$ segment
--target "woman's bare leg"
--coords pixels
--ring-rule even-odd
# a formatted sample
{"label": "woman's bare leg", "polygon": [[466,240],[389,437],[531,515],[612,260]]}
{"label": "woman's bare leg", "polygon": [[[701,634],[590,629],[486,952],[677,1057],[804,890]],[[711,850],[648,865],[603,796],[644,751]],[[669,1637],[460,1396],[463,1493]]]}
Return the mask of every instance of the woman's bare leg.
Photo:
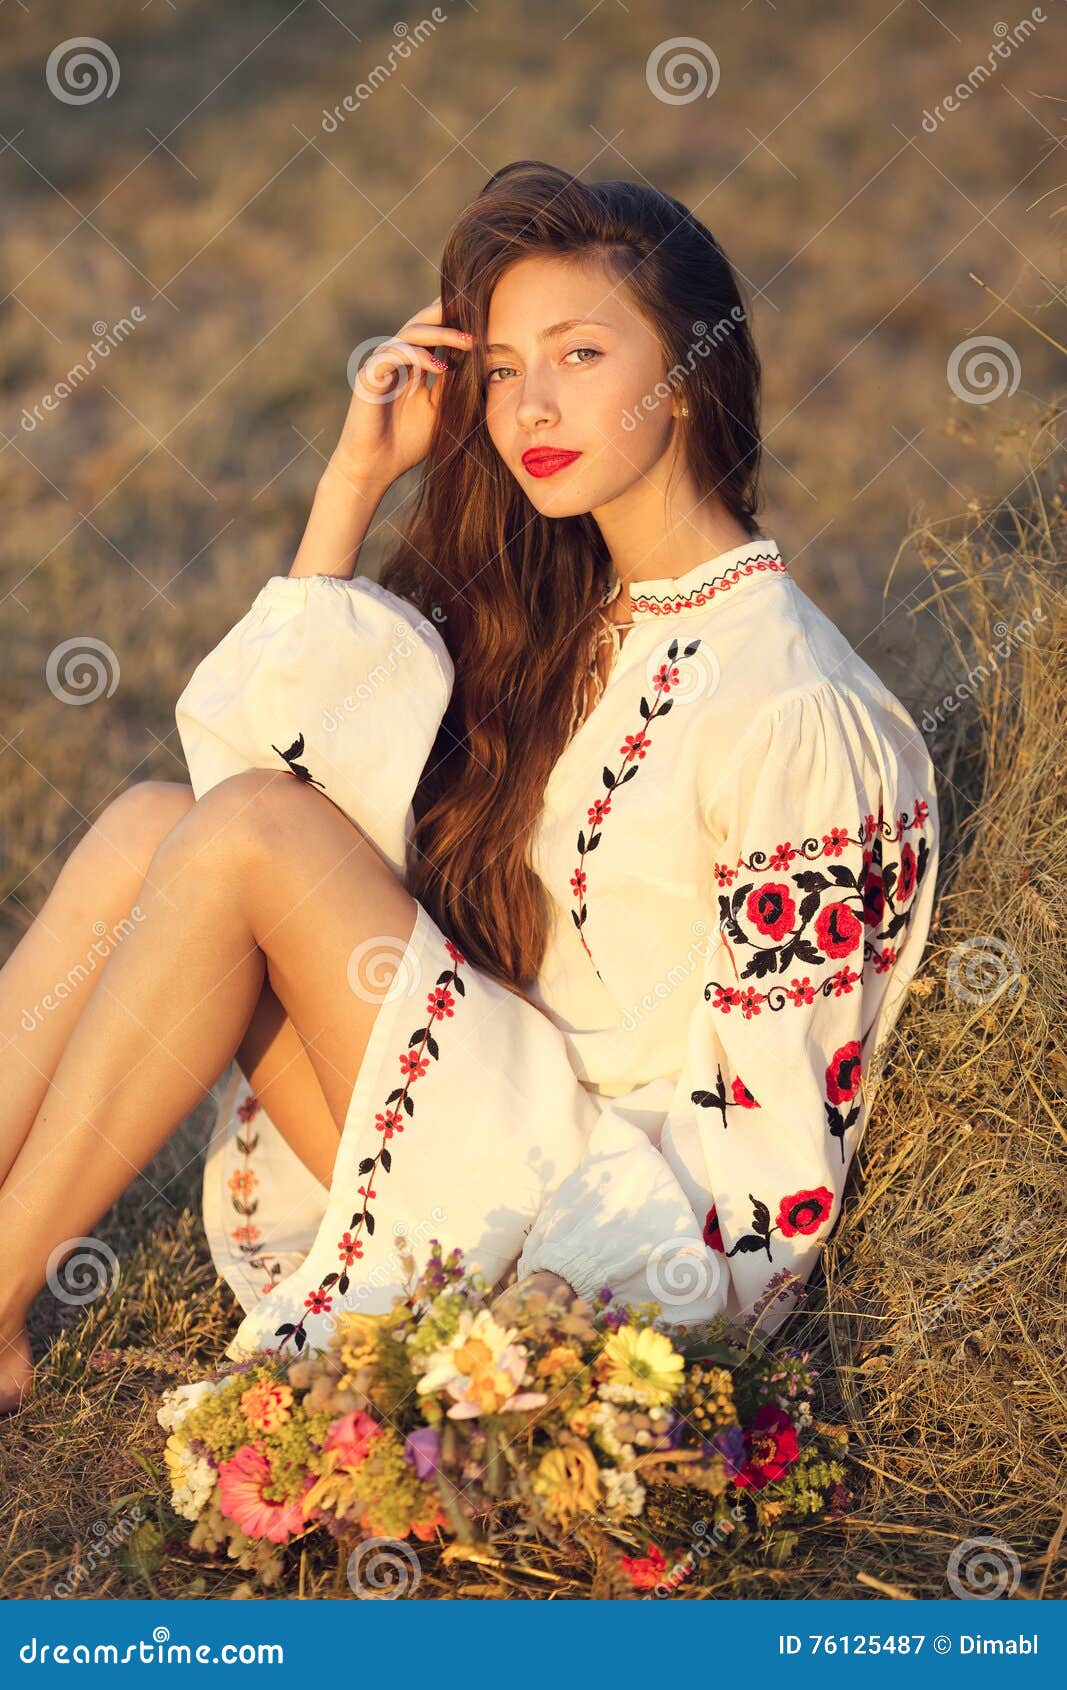
{"label": "woman's bare leg", "polygon": [[36,919],[0,968],[0,1045],[4,1082],[0,1098],[0,1180],[2,1184],[28,1133],[77,1020],[106,969],[107,962],[130,925],[132,909],[158,843],[192,806],[194,793],[188,785],[147,780],[128,788],[103,810],[67,857]]}
{"label": "woman's bare leg", "polygon": [[0,1195],[0,1235],[5,1241],[4,1279],[0,1283],[0,1409],[14,1406],[27,1387],[21,1347],[26,1310],[46,1279],[50,1254],[65,1241],[86,1235],[219,1075],[238,1047],[260,994],[266,971],[307,1052],[330,1110],[334,1154],[378,1003],[351,988],[349,964],[355,946],[375,934],[382,938],[377,1001],[384,997],[418,912],[414,901],[364,837],[331,802],[286,772],[253,770],[219,783],[170,831],[156,852],[140,898],[141,918],[110,958],[107,991],[94,993],[74,1029],[38,1114]]}
{"label": "woman's bare leg", "polygon": [[[0,969],[0,1052],[4,1066],[4,1084],[0,1100],[0,1183],[1,1187],[32,1125],[77,1020],[107,968],[109,958],[136,916],[137,900],[157,846],[194,805],[194,792],[188,783],[147,780],[131,786],[106,806],[67,858],[38,916]],[[332,1118],[309,1058],[269,983],[265,983],[236,1057],[253,1091],[310,1170],[322,1180],[328,1169],[321,1150]]]}

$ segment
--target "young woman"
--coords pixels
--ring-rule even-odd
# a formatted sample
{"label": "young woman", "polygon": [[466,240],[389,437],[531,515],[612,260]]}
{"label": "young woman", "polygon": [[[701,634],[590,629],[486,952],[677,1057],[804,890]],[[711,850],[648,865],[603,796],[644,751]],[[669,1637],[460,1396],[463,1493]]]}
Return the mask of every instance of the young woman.
{"label": "young woman", "polygon": [[[15,1406],[31,1382],[24,1319],[33,1296],[208,1089],[230,1071],[205,1174],[205,1212],[213,1253],[247,1310],[228,1355],[320,1343],[341,1308],[387,1309],[429,1236],[462,1248],[492,1283],[545,1284],[661,1301],[668,1319],[698,1321],[720,1310],[776,1329],[799,1295],[837,1218],[886,1041],[925,946],[939,857],[933,769],[911,716],[793,580],[786,557],[757,524],[759,363],[733,271],[714,237],[674,198],[634,182],[589,183],[525,160],[498,171],[455,224],[442,257],[442,292],[364,367],[297,555],[193,673],[176,710],[193,789],[154,782],[121,795],[73,852],[37,922],[0,973],[9,1075],[0,1107],[1,1404]],[[387,487],[424,461],[416,511],[377,584],[352,577],[366,529]],[[105,915],[126,927],[113,955],[31,1033],[19,1021]]]}

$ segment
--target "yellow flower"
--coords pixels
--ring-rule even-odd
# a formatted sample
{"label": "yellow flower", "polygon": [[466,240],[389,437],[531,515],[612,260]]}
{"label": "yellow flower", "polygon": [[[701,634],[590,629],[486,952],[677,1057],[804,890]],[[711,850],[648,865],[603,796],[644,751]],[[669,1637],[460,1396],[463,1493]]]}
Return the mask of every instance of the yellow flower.
{"label": "yellow flower", "polygon": [[249,1387],[241,1396],[241,1409],[248,1423],[253,1429],[268,1433],[278,1429],[291,1418],[290,1407],[295,1397],[290,1386],[264,1379]]}
{"label": "yellow flower", "polygon": [[684,1381],[684,1359],[674,1349],[666,1335],[651,1328],[637,1329],[632,1326],[622,1326],[606,1340],[602,1353],[607,1383],[634,1392],[637,1400],[649,1406],[670,1402]]}
{"label": "yellow flower", "polygon": [[587,1447],[583,1446],[557,1447],[543,1456],[532,1480],[533,1490],[544,1497],[546,1509],[565,1525],[569,1515],[595,1511],[601,1503],[601,1489],[600,1474],[594,1457]]}

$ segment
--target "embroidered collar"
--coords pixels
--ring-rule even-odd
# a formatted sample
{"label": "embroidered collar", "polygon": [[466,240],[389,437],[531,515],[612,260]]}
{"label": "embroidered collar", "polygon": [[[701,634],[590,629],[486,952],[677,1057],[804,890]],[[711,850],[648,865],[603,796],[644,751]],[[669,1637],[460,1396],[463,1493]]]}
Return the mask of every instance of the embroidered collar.
{"label": "embroidered collar", "polygon": [[[631,591],[632,619],[634,623],[665,616],[681,615],[700,609],[715,599],[744,590],[746,583],[759,579],[768,571],[784,572],[787,566],[775,541],[769,538],[755,538],[699,564],[681,576],[647,579],[632,584]],[[609,605],[623,589],[621,581],[612,569],[610,583],[601,602]]]}

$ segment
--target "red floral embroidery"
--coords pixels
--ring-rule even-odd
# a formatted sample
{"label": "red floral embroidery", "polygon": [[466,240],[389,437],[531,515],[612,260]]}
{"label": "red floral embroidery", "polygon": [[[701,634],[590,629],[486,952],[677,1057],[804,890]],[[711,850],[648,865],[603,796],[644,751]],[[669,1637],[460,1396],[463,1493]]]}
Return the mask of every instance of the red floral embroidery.
{"label": "red floral embroidery", "polygon": [[835,1195],[823,1185],[812,1190],[803,1190],[780,1198],[775,1223],[771,1223],[769,1206],[749,1192],[749,1198],[753,1208],[752,1230],[738,1238],[732,1247],[724,1252],[727,1258],[739,1253],[748,1254],[765,1251],[768,1261],[774,1261],[770,1240],[774,1232],[779,1231],[783,1237],[812,1236],[830,1216]]}
{"label": "red floral embroidery", "polygon": [[[574,896],[581,901],[579,907],[571,912],[582,946],[599,977],[603,978],[593,958],[583,931],[588,916],[586,857],[601,843],[603,819],[610,813],[611,794],[638,773],[639,762],[644,759],[653,742],[643,729],[626,735],[618,750],[623,762],[615,773],[605,765],[601,778],[609,796],[594,801],[587,809],[589,832],[581,828],[577,838],[579,861],[570,882]],[[675,638],[667,648],[668,662],[661,665],[653,679],[652,688],[656,701],[654,706],[642,695],[638,707],[646,728],[655,720],[668,714],[675,701],[666,695],[679,682],[679,670],[674,660],[679,654],[679,644]],[[680,655],[687,658],[695,654],[701,643],[697,637],[685,646]]]}
{"label": "red floral embroidery", "polygon": [[708,1210],[705,1220],[703,1231],[703,1240],[708,1247],[721,1253],[725,1253],[725,1246],[722,1236],[715,1206]]}
{"label": "red floral embroidery", "polygon": [[825,1186],[803,1191],[781,1199],[776,1223],[784,1238],[798,1234],[809,1236],[814,1233],[828,1216],[832,1208],[833,1194]]}
{"label": "red floral embroidery", "polygon": [[728,1097],[721,1067],[717,1065],[716,1074],[716,1089],[712,1091],[698,1089],[691,1092],[691,1100],[699,1106],[707,1108],[713,1107],[720,1110],[724,1130],[727,1125],[726,1110],[737,1106],[747,1110],[758,1109],[760,1105],[739,1076],[734,1076]]}
{"label": "red floral embroidery", "polygon": [[280,1260],[261,1251],[262,1233],[250,1218],[258,1211],[258,1199],[255,1194],[259,1186],[259,1177],[251,1166],[251,1160],[259,1143],[259,1134],[251,1125],[262,1106],[254,1093],[249,1090],[236,1106],[235,1112],[242,1125],[235,1135],[234,1143],[242,1158],[241,1165],[232,1172],[227,1182],[234,1212],[243,1217],[243,1222],[232,1230],[230,1236],[239,1249],[248,1256],[250,1265],[267,1272],[268,1278],[260,1293],[265,1295],[282,1276],[282,1266]]}
{"label": "red floral embroidery", "polygon": [[[349,1289],[348,1267],[363,1255],[363,1234],[373,1236],[376,1220],[370,1203],[378,1196],[372,1185],[379,1170],[388,1175],[393,1165],[387,1141],[403,1129],[405,1115],[409,1120],[415,1111],[411,1088],[426,1071],[430,1060],[439,1061],[441,1052],[433,1032],[434,1023],[453,1017],[457,1000],[467,992],[458,970],[467,960],[451,941],[444,941],[453,966],[440,974],[427,998],[427,1022],[410,1033],[407,1051],[400,1055],[404,1083],[385,1098],[384,1108],[376,1113],[374,1124],[383,1137],[376,1155],[362,1159],[357,1172],[367,1180],[357,1188],[360,1201],[337,1245],[343,1270],[328,1272],[305,1299],[305,1310],[314,1314],[331,1311],[333,1288],[343,1298]],[[274,1331],[280,1353],[291,1341],[300,1352],[307,1342],[306,1313],[297,1323],[285,1322]]]}
{"label": "red floral embroidery", "polygon": [[[883,840],[899,841],[906,830],[925,829],[930,808],[924,799],[916,799],[912,817],[901,811],[894,830],[870,812],[859,825],[856,837],[838,824],[799,843],[779,842],[770,854],[760,851],[739,858],[736,867],[715,863],[714,873],[719,885],[734,889],[719,895],[720,929],[738,981],[785,972],[798,961],[815,968],[862,953],[863,965],[869,960],[876,972],[884,972],[896,960],[897,948],[890,943],[909,923],[916,893],[929,863],[931,842],[924,830],[916,849],[909,839],[902,842],[898,860],[883,866]],[[741,988],[713,980],[705,985],[705,998],[722,1014],[738,1008],[748,1020],[765,1006],[773,1011],[810,1004],[816,995],[839,997],[851,992],[863,975],[847,963],[815,986],[808,975],[794,975],[788,985]],[[859,847],[859,867],[837,860],[825,869],[802,867],[785,878],[733,886],[742,869],[752,875],[777,874],[796,857],[807,863],[843,857],[847,847]],[[734,952],[749,947],[752,955],[739,972]]]}
{"label": "red floral embroidery", "polygon": [[727,592],[746,576],[766,571],[783,572],[788,567],[776,549],[747,557],[685,596],[664,596],[652,594],[639,594],[630,598],[633,614],[672,615],[684,610],[698,608],[711,601],[716,595]]}

